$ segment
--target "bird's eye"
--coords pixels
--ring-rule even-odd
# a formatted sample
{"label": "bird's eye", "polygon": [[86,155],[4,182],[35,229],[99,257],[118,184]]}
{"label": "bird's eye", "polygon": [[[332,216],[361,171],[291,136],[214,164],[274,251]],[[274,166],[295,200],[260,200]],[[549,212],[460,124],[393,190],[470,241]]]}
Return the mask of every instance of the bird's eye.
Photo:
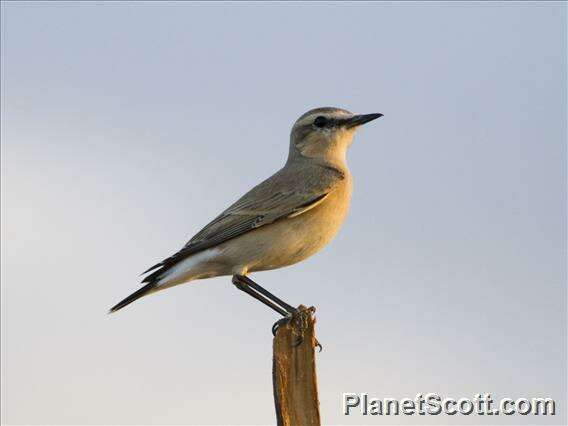
{"label": "bird's eye", "polygon": [[319,128],[323,128],[327,123],[327,118],[323,116],[318,116],[314,121],[314,125]]}

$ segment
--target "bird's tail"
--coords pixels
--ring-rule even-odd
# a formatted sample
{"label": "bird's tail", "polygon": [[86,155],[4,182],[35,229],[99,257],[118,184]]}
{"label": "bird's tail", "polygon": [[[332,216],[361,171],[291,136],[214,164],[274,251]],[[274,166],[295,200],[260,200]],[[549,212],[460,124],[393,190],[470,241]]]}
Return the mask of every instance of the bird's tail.
{"label": "bird's tail", "polygon": [[130,295],[128,296],[110,309],[108,313],[113,313],[121,309],[142,297],[148,295],[156,290],[157,286],[155,282],[151,282]]}
{"label": "bird's tail", "polygon": [[153,266],[141,274],[144,275],[152,271],[153,271],[142,280],[142,283],[147,283],[143,287],[133,293],[121,301],[110,309],[109,313],[115,312],[121,309],[144,296],[170,287],[185,282],[189,280],[187,276],[184,276],[183,279],[176,275],[170,276],[168,274],[177,264],[186,258],[185,254],[183,250]]}

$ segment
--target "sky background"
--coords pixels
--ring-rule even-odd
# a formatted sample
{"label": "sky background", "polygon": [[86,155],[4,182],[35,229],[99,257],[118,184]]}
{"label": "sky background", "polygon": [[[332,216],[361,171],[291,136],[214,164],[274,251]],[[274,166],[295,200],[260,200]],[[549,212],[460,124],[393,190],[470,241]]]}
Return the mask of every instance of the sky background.
{"label": "sky background", "polygon": [[[325,346],[317,361],[322,418],[326,424],[560,424],[566,422],[566,3],[446,3],[153,3],[2,2],[2,423],[14,424],[273,424],[270,328],[277,315],[232,287],[228,277],[199,281],[148,297],[113,316],[106,315],[108,308],[138,287],[140,272],[180,248],[193,234],[248,189],[277,170],[287,158],[289,128],[299,115],[314,106],[338,106],[360,113],[384,112],[384,117],[359,131],[347,157],[355,185],[350,214],[340,234],[323,252],[298,265],[252,276],[288,302],[317,306],[317,337]],[[489,391],[494,398],[551,397],[557,400],[558,417],[511,416],[345,417],[340,413],[342,392],[366,392],[375,397],[409,397],[432,391],[455,399]]]}

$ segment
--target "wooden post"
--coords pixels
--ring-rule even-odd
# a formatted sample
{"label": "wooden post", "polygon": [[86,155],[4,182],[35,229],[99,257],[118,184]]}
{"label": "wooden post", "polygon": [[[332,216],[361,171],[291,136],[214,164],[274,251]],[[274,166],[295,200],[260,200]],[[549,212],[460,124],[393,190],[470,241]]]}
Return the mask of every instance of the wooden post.
{"label": "wooden post", "polygon": [[[290,322],[278,328],[273,341],[273,383],[277,422],[278,426],[321,426],[315,364],[315,348],[318,344],[315,335],[314,325],[315,325],[314,309],[299,305],[299,311]],[[298,339],[303,337],[302,342],[297,346]]]}

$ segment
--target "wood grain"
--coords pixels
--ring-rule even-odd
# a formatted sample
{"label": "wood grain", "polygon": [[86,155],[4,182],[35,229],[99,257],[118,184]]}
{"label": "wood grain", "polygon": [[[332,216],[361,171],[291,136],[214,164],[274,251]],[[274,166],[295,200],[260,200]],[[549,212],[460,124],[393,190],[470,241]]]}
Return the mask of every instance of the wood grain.
{"label": "wood grain", "polygon": [[[301,305],[298,308],[300,312],[289,323],[279,327],[273,341],[273,383],[277,422],[278,426],[317,426],[321,425],[319,406],[315,360],[315,348],[318,343],[315,337],[315,325],[314,308],[307,308]],[[298,345],[297,341],[303,336],[302,342]]]}

